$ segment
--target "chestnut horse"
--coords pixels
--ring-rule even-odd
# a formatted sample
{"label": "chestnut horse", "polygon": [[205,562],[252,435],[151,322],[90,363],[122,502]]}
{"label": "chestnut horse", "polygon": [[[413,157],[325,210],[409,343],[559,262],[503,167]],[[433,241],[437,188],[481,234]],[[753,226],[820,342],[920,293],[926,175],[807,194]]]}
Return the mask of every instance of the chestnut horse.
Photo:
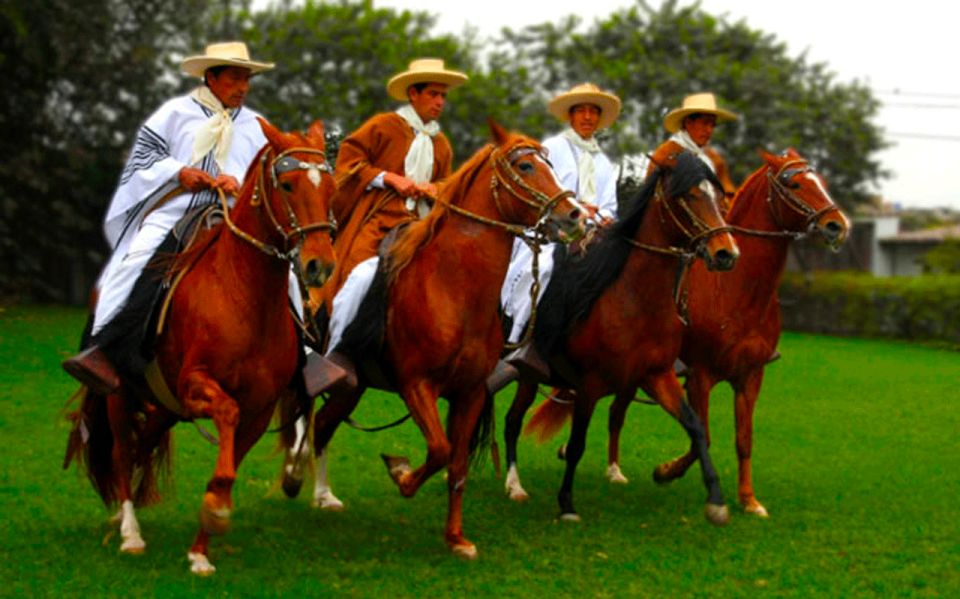
{"label": "chestnut horse", "polygon": [[[765,163],[746,180],[737,194],[727,220],[743,253],[735,270],[719,276],[696,264],[689,274],[689,326],[684,329],[681,357],[688,368],[686,387],[690,403],[702,421],[709,445],[708,409],[710,391],[719,382],[728,381],[735,392],[736,445],[739,467],[739,500],[746,512],[765,517],[768,510],[755,498],[751,473],[753,414],[767,361],[777,346],[781,329],[781,315],[777,292],[785,266],[790,241],[817,232],[834,250],[845,241],[850,223],[831,199],[824,180],[799,153],[789,149],[779,156],[761,152]],[[619,469],[619,437],[627,409],[633,398],[633,390],[617,396],[610,409],[609,468],[612,478],[626,482]],[[666,482],[682,476],[697,457],[692,446],[688,453],[658,467],[655,472],[656,481]]]}
{"label": "chestnut horse", "polygon": [[[584,210],[572,199],[573,193],[561,189],[536,140],[507,131],[491,121],[494,144],[484,147],[442,184],[432,213],[403,232],[385,259],[353,325],[349,326],[336,350],[351,357],[358,366],[358,388],[345,391],[335,389],[315,416],[314,445],[317,456],[317,488],[326,487],[324,451],[339,424],[349,417],[367,386],[376,386],[398,391],[427,443],[427,456],[420,468],[412,469],[407,458],[383,456],[390,475],[404,497],[412,497],[426,480],[443,467],[447,467],[449,503],[445,534],[446,543],[455,554],[470,559],[477,555],[476,547],[462,532],[462,504],[471,453],[481,444],[491,421],[492,403],[484,382],[496,364],[503,342],[499,313],[500,288],[507,271],[515,235],[524,233],[524,227],[549,225],[555,237],[559,230],[572,235],[582,232]],[[442,396],[450,402],[445,431],[438,414],[437,400]],[[371,358],[385,377],[378,377],[369,366]]]}
{"label": "chestnut horse", "polygon": [[288,304],[288,274],[302,247],[310,246],[310,256],[321,257],[319,270],[330,273],[334,258],[327,206],[336,186],[324,157],[323,125],[317,120],[306,135],[281,133],[263,120],[259,121],[268,141],[249,167],[241,193],[223,221],[177,258],[173,268],[180,281],[174,288],[166,324],[155,343],[157,378],[124,376],[120,392],[105,397],[86,390],[79,409],[72,414],[74,426],[69,439],[65,465],[77,457],[106,505],[120,504],[122,552],[141,553],[145,547],[133,508],[157,499],[155,471],[167,455],[171,427],[178,422],[211,417],[219,435],[216,469],[206,488],[200,512],[201,525],[188,555],[193,573],[210,575],[215,569],[208,559],[209,536],[226,532],[232,509],[231,491],[239,464],[267,427],[279,397],[299,385],[300,334]]}
{"label": "chestnut horse", "polygon": [[[701,423],[685,401],[673,365],[679,353],[683,326],[677,303],[686,264],[695,254],[703,257],[710,269],[730,270],[740,253],[716,207],[721,194],[719,182],[703,162],[689,153],[681,153],[673,169],[656,169],[635,197],[628,199],[621,219],[581,257],[567,257],[560,262],[542,300],[534,334],[539,351],[550,363],[556,386],[575,389],[572,430],[566,450],[566,470],[558,497],[563,520],[580,520],[573,503],[573,484],[576,467],[584,451],[587,429],[597,401],[606,395],[635,389],[639,385],[682,425],[696,448],[708,493],[706,513],[709,520],[720,525],[729,518],[716,474],[708,453]],[[506,486],[513,500],[526,499],[517,470],[516,445],[525,412],[536,398],[537,382],[522,377],[505,425],[508,471]]]}

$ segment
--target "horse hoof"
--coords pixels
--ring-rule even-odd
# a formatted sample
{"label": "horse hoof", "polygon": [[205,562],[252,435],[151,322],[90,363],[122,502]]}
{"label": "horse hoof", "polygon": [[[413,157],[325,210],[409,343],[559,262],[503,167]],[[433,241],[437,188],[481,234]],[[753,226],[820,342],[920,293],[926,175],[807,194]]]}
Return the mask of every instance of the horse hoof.
{"label": "horse hoof", "polygon": [[607,470],[607,477],[610,482],[616,484],[628,484],[630,480],[626,478],[617,464],[613,463],[614,464],[610,464]]}
{"label": "horse hoof", "polygon": [[708,521],[717,526],[725,526],[729,521],[729,510],[725,504],[718,505],[709,503],[706,504],[705,513]]}
{"label": "horse hoof", "polygon": [[520,488],[521,489],[510,489],[508,492],[509,499],[513,501],[518,503],[527,501],[530,497],[528,493],[524,489]]}
{"label": "horse hoof", "polygon": [[769,516],[768,512],[764,506],[755,500],[754,501],[745,503],[744,510],[745,513],[754,515],[761,518],[768,518]]}
{"label": "horse hoof", "polygon": [[285,476],[282,478],[282,490],[287,497],[292,499],[298,496],[303,483],[303,479],[295,479]]}
{"label": "horse hoof", "polygon": [[132,555],[139,555],[145,553],[145,543],[142,538],[132,538],[124,541],[120,548],[120,552]]}
{"label": "horse hoof", "polygon": [[566,522],[580,522],[581,518],[578,513],[573,512],[568,513],[564,513],[560,515],[560,520]]}
{"label": "horse hoof", "polygon": [[478,556],[478,552],[475,545],[467,541],[465,541],[451,546],[451,550],[455,556],[467,560],[475,560]]}
{"label": "horse hoof", "polygon": [[312,503],[313,507],[318,508],[324,511],[339,512],[344,510],[344,505],[341,500],[331,493],[328,492],[315,497]]}
{"label": "horse hoof", "polygon": [[672,463],[665,463],[656,467],[653,472],[653,479],[656,484],[661,485],[665,485],[670,483],[679,477],[672,469]]}
{"label": "horse hoof", "polygon": [[229,529],[231,511],[229,507],[215,507],[216,496],[211,493],[205,493],[204,500],[200,512],[200,523],[204,531],[211,535],[224,535]]}
{"label": "horse hoof", "polygon": [[206,555],[200,553],[188,552],[188,558],[191,563],[191,572],[200,576],[208,576],[215,573],[216,569],[209,561]]}
{"label": "horse hoof", "polygon": [[392,479],[396,481],[402,476],[411,471],[411,467],[409,461],[406,457],[382,455],[381,456],[385,464]]}

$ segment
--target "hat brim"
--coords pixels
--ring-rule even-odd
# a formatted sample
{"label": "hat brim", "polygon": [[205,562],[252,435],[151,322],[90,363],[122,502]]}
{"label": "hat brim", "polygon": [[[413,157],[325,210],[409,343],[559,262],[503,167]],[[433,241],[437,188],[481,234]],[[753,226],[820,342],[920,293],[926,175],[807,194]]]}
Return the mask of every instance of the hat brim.
{"label": "hat brim", "polygon": [[679,130],[684,118],[692,114],[710,114],[715,115],[718,121],[732,121],[738,118],[737,114],[723,109],[717,108],[713,109],[707,108],[680,108],[672,110],[665,116],[663,121],[665,129],[671,133],[675,133]]}
{"label": "hat brim", "polygon": [[447,85],[450,90],[466,82],[469,77],[465,74],[457,71],[443,70],[441,71],[409,71],[398,74],[391,78],[387,85],[387,92],[391,98],[401,101],[408,101],[407,90],[411,85],[421,83],[436,83]]}
{"label": "hat brim", "polygon": [[181,65],[182,71],[188,75],[203,78],[207,69],[218,66],[234,66],[249,69],[252,74],[263,72],[274,68],[274,63],[267,63],[238,59],[207,57],[209,56],[195,56],[184,59]]}
{"label": "hat brim", "polygon": [[548,111],[559,120],[566,122],[570,120],[570,108],[580,104],[591,104],[600,107],[600,118],[598,122],[598,128],[607,128],[615,122],[621,112],[621,103],[618,97],[604,92],[569,92],[559,95],[549,102]]}

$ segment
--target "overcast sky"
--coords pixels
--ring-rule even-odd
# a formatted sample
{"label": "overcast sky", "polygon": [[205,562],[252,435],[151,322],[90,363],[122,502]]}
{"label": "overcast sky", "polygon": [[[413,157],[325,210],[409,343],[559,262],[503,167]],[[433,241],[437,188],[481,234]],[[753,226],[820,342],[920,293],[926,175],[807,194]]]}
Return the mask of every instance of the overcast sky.
{"label": "overcast sky", "polygon": [[[733,22],[744,18],[749,26],[772,34],[786,43],[793,56],[807,50],[810,60],[827,63],[841,82],[857,79],[869,85],[884,104],[877,121],[895,146],[879,155],[884,165],[894,176],[882,182],[877,192],[886,199],[907,207],[947,206],[960,210],[960,188],[953,187],[947,175],[960,173],[960,80],[954,57],[959,53],[954,42],[960,34],[960,29],[945,8],[949,3],[927,0],[893,3],[834,0],[807,0],[790,4],[760,0],[702,0],[701,7],[710,14],[725,15]],[[469,23],[483,36],[495,36],[504,25],[515,29],[577,13],[588,23],[615,10],[633,5],[632,0],[487,0],[465,3],[442,0],[374,0],[374,6],[426,11],[438,16],[438,30],[460,34]],[[648,0],[652,6],[659,6],[659,0]],[[692,0],[680,0],[683,5],[690,5]]]}

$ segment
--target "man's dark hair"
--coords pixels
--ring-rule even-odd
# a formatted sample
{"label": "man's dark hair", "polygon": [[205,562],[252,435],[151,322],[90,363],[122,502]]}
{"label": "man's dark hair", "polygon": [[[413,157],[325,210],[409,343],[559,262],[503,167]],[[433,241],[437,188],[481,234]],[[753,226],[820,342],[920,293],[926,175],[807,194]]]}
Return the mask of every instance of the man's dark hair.
{"label": "man's dark hair", "polygon": [[205,70],[204,75],[204,84],[207,85],[207,76],[211,75],[215,78],[219,77],[220,73],[230,66],[228,65],[218,65],[216,66],[212,66]]}

